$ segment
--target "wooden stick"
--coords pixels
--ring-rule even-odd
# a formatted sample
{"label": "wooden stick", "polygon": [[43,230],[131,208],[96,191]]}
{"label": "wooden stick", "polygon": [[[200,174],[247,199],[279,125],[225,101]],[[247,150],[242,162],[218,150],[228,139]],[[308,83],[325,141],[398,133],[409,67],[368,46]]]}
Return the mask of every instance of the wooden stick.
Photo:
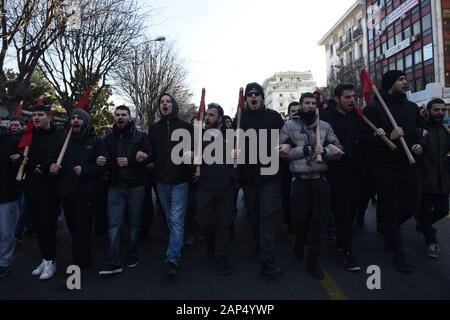
{"label": "wooden stick", "polygon": [[[379,136],[389,147],[392,150],[396,150],[397,148],[397,147],[390,139],[385,136]],[[378,129],[367,117],[363,116],[360,117],[364,120],[364,122],[367,124],[375,131]]]}
{"label": "wooden stick", "polygon": [[68,146],[72,133],[73,128],[71,127],[66,138],[60,153],[56,163],[59,166],[61,166],[62,161],[65,154],[67,150]]}
{"label": "wooden stick", "polygon": [[[321,146],[320,131],[320,122],[319,111],[317,107],[316,109],[316,117],[317,121],[316,132],[316,146]],[[323,162],[322,156],[323,155],[319,154],[316,159],[318,163]]]}
{"label": "wooden stick", "polygon": [[16,181],[20,182],[21,181],[23,180],[24,168],[28,160],[28,155],[30,147],[28,146],[26,146],[23,155],[23,159],[17,174],[16,177]]}
{"label": "wooden stick", "polygon": [[[238,130],[240,129],[241,119],[241,111],[242,110],[238,109],[237,119],[237,123],[236,130]],[[236,137],[236,145],[235,150],[239,150],[240,139],[239,138],[240,136],[239,131]],[[234,168],[236,169],[238,166],[238,157],[235,157],[234,162]],[[238,155],[237,153],[236,155]]]}
{"label": "wooden stick", "polygon": [[[384,100],[381,96],[378,90],[375,85],[372,85],[373,92],[375,93],[379,100],[389,119],[395,130],[399,128],[389,109],[386,104]],[[410,163],[411,164],[415,164],[416,162],[411,152],[408,147],[404,138],[405,137],[400,137],[400,141],[404,150],[405,153]]]}
{"label": "wooden stick", "polygon": [[[197,156],[202,154],[202,131],[203,117],[204,117],[203,113],[204,112],[200,113],[200,118],[197,124],[199,128],[198,142],[197,151],[198,151]],[[201,170],[201,165],[197,165],[196,168],[196,176],[199,177],[200,177]],[[194,153],[194,160],[196,155]]]}

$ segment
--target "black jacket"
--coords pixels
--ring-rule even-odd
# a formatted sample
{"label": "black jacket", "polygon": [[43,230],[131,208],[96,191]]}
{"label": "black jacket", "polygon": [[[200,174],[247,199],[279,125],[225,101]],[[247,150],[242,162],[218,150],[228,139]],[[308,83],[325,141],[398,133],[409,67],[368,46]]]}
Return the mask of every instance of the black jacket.
{"label": "black jacket", "polygon": [[[149,134],[155,154],[154,159],[154,180],[158,183],[173,185],[190,182],[192,179],[192,168],[188,165],[182,164],[176,165],[172,162],[171,155],[172,149],[180,142],[176,141],[171,141],[171,137],[173,132],[178,129],[186,129],[190,134],[193,140],[193,127],[191,124],[181,120],[175,115],[172,116],[163,118],[158,122],[150,127]],[[191,147],[193,142],[191,141]]]}
{"label": "black jacket", "polygon": [[[272,150],[271,143],[271,139],[275,139],[275,137],[271,137],[270,132],[271,128],[279,131],[283,126],[284,122],[280,114],[273,110],[263,107],[255,111],[246,109],[242,112],[240,128],[245,131],[251,129],[255,129],[257,137],[258,143],[256,147],[258,151],[256,155],[257,159],[257,164],[249,164],[249,145],[248,140],[245,144],[245,164],[239,166],[239,180],[242,185],[258,185],[279,179],[280,179],[279,169],[275,175],[261,175],[261,168],[270,167],[270,164],[266,165],[261,164],[259,156],[259,146],[260,134],[259,129],[265,129],[269,130],[266,141],[267,145],[268,157],[270,157],[273,152],[277,152],[276,150]],[[233,127],[236,128],[236,119]],[[276,145],[279,141],[273,140]],[[279,159],[279,160],[281,164],[281,159]]]}
{"label": "black jacket", "polygon": [[17,145],[17,139],[5,131],[6,132],[0,135],[0,203],[6,203],[16,201],[18,197],[17,190],[17,186],[15,182],[16,175],[20,164],[19,160],[14,162],[8,158],[15,153]]}
{"label": "black jacket", "polygon": [[[398,125],[403,129],[405,135],[404,138],[410,150],[414,144],[422,144],[419,133],[421,128],[426,127],[420,115],[418,106],[407,99],[406,95],[393,96],[380,88],[380,94],[381,94]],[[400,140],[395,141],[398,149],[393,151],[378,137],[374,135],[373,130],[366,125],[361,125],[360,137],[361,141],[368,153],[371,164],[378,167],[405,168],[410,165],[406,155],[401,145]],[[383,128],[389,138],[393,127],[380,102],[376,98],[373,103],[364,109],[365,116],[378,128]],[[413,154],[414,157],[417,161],[418,157]]]}
{"label": "black jacket", "polygon": [[[119,129],[116,124],[113,127],[113,133],[109,135],[105,138],[105,142],[111,162],[109,175],[112,187],[135,187],[145,185],[146,166],[151,160],[153,155],[152,148],[148,135],[143,132],[138,131],[134,123],[130,121],[130,124],[122,130]],[[136,155],[138,151],[144,152],[150,156],[145,162],[138,162],[136,159]],[[128,167],[119,167],[116,160],[119,157],[126,157],[128,160]]]}
{"label": "black jacket", "polygon": [[[107,171],[107,165],[101,167],[96,165],[96,161],[97,157],[102,156],[108,158],[108,152],[102,140],[96,134],[94,129],[91,128],[86,131],[78,135],[73,134],[71,138],[66,152],[61,165],[61,169],[58,175],[58,180],[57,184],[58,190],[58,194],[62,196],[76,195],[77,194],[94,192],[98,190],[101,184],[101,175]],[[79,177],[72,171],[75,166],[82,166],[81,174]]]}
{"label": "black jacket", "polygon": [[[227,164],[226,145],[226,133],[222,130],[220,138],[222,138],[223,158],[220,163],[206,164],[204,160],[201,169],[200,176],[197,182],[197,188],[203,190],[213,193],[223,193],[232,192],[235,190],[237,179],[237,169],[234,169],[233,164]],[[211,136],[211,141],[207,141],[203,142],[203,150],[217,139]],[[213,154],[211,155],[214,157],[217,155]],[[206,157],[204,153],[202,157]]]}
{"label": "black jacket", "polygon": [[[29,152],[28,161],[25,167],[24,189],[25,195],[29,198],[40,198],[48,196],[54,196],[56,193],[56,177],[51,175],[49,171],[50,166],[52,163],[56,163],[60,150],[59,146],[61,146],[64,140],[63,135],[57,131],[56,127],[52,124],[49,130],[43,130],[33,129],[33,135],[32,144]],[[39,166],[40,171],[35,170]]]}
{"label": "black jacket", "polygon": [[336,106],[331,106],[324,110],[320,115],[320,119],[330,124],[341,144],[345,153],[339,160],[328,162],[329,170],[340,167],[354,167],[360,165],[361,157],[359,147],[359,130],[362,124],[362,122],[354,112],[351,112],[344,114],[337,110]]}
{"label": "black jacket", "polygon": [[424,152],[418,164],[422,183],[422,193],[445,194],[450,193],[450,174],[448,165],[447,154],[450,149],[450,136],[441,124],[427,122],[427,128],[428,134],[424,140],[425,141]]}

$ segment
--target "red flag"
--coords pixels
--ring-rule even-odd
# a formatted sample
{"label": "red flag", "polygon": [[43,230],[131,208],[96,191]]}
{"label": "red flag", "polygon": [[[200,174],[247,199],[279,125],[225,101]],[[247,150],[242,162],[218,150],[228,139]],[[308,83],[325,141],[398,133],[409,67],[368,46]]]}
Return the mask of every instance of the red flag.
{"label": "red flag", "polygon": [[362,69],[360,74],[361,84],[362,89],[364,98],[367,104],[369,105],[371,102],[371,96],[373,83],[368,72],[364,69]]}
{"label": "red flag", "polygon": [[206,110],[205,105],[205,94],[206,92],[204,87],[202,90],[201,100],[197,115],[197,121],[200,121],[203,117],[202,115],[204,114]]}
{"label": "red flag", "polygon": [[21,115],[22,117],[23,107],[23,100],[21,100],[18,106],[18,109],[15,116],[16,119],[20,119]]}
{"label": "red flag", "polygon": [[18,146],[19,151],[22,152],[27,147],[31,147],[33,135],[33,131],[34,125],[33,120],[31,117],[28,121],[26,128],[24,130]]}
{"label": "red flag", "polygon": [[354,110],[355,114],[360,118],[362,118],[364,115],[363,110],[357,105],[355,105]]}
{"label": "red flag", "polygon": [[43,96],[39,97],[36,101],[36,106],[41,106],[45,104],[45,102]]}
{"label": "red flag", "polygon": [[315,91],[314,93],[316,100],[316,106],[319,110],[319,112],[323,111],[323,106],[321,97],[321,93],[319,91]]}
{"label": "red flag", "polygon": [[75,106],[75,109],[79,108],[89,113],[90,110],[88,105],[90,94],[91,96],[92,87],[90,86],[88,86],[86,90],[79,100]]}
{"label": "red flag", "polygon": [[241,87],[239,91],[239,95],[238,106],[236,114],[236,116],[237,118],[239,114],[242,113],[243,109],[244,109],[245,103],[244,88]]}

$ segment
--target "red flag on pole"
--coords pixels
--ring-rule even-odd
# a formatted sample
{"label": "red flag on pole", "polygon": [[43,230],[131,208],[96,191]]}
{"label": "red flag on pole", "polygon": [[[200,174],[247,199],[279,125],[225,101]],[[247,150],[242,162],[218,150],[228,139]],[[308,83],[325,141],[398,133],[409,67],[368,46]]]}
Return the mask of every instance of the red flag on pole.
{"label": "red flag on pole", "polygon": [[236,119],[240,113],[244,110],[245,103],[244,88],[241,87],[239,91],[238,108],[237,106]]}
{"label": "red flag on pole", "polygon": [[86,90],[79,100],[75,106],[75,109],[79,108],[89,113],[90,111],[88,104],[92,89],[92,86],[88,86]]}
{"label": "red flag on pole", "polygon": [[321,97],[321,93],[319,91],[315,91],[314,93],[316,100],[316,106],[319,110],[319,112],[322,112],[323,110],[323,106]]}
{"label": "red flag on pole", "polygon": [[203,114],[204,114],[206,110],[205,101],[205,96],[206,92],[204,87],[202,90],[201,100],[197,115],[197,121],[202,121],[203,119]]}
{"label": "red flag on pole", "polygon": [[18,148],[21,153],[23,153],[23,150],[27,147],[31,147],[33,135],[33,131],[34,125],[33,120],[31,117],[28,121],[27,125],[23,132],[22,136],[19,142]]}
{"label": "red flag on pole", "polygon": [[23,100],[21,100],[18,106],[18,109],[15,116],[16,119],[20,119],[21,115],[22,117],[23,107]]}
{"label": "red flag on pole", "polygon": [[36,101],[36,106],[41,106],[45,104],[45,101],[42,95],[41,97],[39,97]]}
{"label": "red flag on pole", "polygon": [[371,102],[371,98],[372,88],[373,84],[369,74],[368,73],[365,69],[362,69],[360,74],[361,84],[362,89],[364,98],[367,104],[369,105]]}

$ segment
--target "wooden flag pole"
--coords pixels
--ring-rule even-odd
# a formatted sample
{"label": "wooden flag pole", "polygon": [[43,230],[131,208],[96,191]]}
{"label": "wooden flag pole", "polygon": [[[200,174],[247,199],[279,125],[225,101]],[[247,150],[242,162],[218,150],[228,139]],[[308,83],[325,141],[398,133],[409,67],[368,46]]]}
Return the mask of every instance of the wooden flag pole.
{"label": "wooden flag pole", "polygon": [[[200,116],[197,124],[199,128],[197,151],[197,155],[201,155],[202,151],[202,130],[203,118],[204,116],[202,111],[200,114]],[[201,171],[201,165],[197,165],[196,168],[196,176],[199,177],[200,177]],[[195,160],[195,156],[194,154],[194,158]]]}
{"label": "wooden flag pole", "polygon": [[[374,92],[378,98],[390,121],[394,128],[394,129],[398,129],[399,128],[389,109],[386,104],[375,85],[371,85]],[[410,163],[411,164],[415,164],[416,162],[411,152],[408,147],[404,138],[405,137],[400,137],[400,141],[404,150],[405,153]]]}
{"label": "wooden flag pole", "polygon": [[[241,125],[241,116],[243,105],[240,104],[246,102],[240,100],[243,99],[241,100],[245,99],[243,97],[244,88],[241,87],[239,93],[239,100],[237,114],[236,130],[239,130]],[[235,131],[237,132],[236,140],[236,144],[235,148],[236,152],[236,156],[234,160],[234,168],[235,170],[238,166],[238,153],[240,142],[240,136],[239,131]]]}
{"label": "wooden flag pole", "polygon": [[[316,130],[316,146],[321,146],[320,129],[320,121],[319,110],[320,109],[316,108],[316,117],[317,121]],[[323,155],[319,154],[316,159],[318,163],[323,162],[322,156]]]}
{"label": "wooden flag pole", "polygon": [[23,180],[24,168],[28,160],[28,155],[30,147],[28,146],[26,146],[24,150],[23,157],[23,159],[21,163],[20,167],[16,176],[16,181],[20,182],[21,181]]}
{"label": "wooden flag pole", "polygon": [[[388,145],[391,150],[397,150],[397,146],[388,138],[385,136],[380,136],[381,139]],[[368,118],[363,115],[361,117],[365,123],[375,131],[379,129],[368,119]]]}
{"label": "wooden flag pole", "polygon": [[68,146],[72,133],[73,128],[71,127],[66,138],[64,143],[57,160],[56,164],[59,166],[61,166],[62,161],[67,150]]}

